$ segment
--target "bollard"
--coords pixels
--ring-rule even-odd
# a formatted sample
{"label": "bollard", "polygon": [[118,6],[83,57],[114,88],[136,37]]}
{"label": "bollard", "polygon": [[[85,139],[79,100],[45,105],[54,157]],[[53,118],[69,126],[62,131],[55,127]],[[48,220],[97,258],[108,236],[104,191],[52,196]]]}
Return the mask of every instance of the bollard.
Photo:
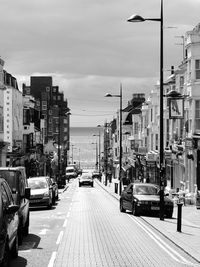
{"label": "bollard", "polygon": [[182,207],[183,203],[177,203],[178,210],[177,213],[177,231],[180,232],[181,232],[182,217]]}

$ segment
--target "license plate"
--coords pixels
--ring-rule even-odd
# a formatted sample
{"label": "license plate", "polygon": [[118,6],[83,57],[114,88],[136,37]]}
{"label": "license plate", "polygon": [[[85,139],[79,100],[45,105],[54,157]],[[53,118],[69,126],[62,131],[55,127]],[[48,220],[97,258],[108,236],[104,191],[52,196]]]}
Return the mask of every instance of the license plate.
{"label": "license plate", "polygon": [[38,199],[34,200],[31,200],[32,203],[36,203],[40,202],[40,200],[36,200]]}
{"label": "license plate", "polygon": [[159,210],[159,207],[153,207],[152,205],[151,210]]}

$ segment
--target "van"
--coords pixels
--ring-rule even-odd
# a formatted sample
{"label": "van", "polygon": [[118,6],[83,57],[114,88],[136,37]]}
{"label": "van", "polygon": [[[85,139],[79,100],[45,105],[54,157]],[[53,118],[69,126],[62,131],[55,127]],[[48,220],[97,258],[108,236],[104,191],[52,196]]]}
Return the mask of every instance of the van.
{"label": "van", "polygon": [[0,167],[0,178],[4,178],[7,182],[10,187],[15,203],[15,204],[19,206],[18,214],[19,216],[18,239],[20,245],[22,243],[23,235],[27,236],[29,232],[29,217],[30,219],[29,210],[30,188],[28,188],[27,180],[26,176],[25,167],[17,166],[19,167]]}

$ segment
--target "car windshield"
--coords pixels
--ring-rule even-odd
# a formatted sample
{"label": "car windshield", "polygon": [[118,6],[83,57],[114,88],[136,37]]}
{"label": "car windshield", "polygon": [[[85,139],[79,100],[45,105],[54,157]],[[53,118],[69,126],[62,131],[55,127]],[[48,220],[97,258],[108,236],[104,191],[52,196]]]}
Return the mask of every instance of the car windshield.
{"label": "car windshield", "polygon": [[70,173],[74,172],[74,169],[70,169],[66,170],[66,173]]}
{"label": "car windshield", "polygon": [[30,178],[29,180],[28,178],[28,186],[32,189],[43,189],[48,187],[47,182],[48,181],[42,180],[38,180],[40,179],[36,180],[34,178],[34,180]]}
{"label": "car windshield", "polygon": [[91,176],[87,175],[85,175],[80,178],[84,179],[92,179]]}
{"label": "car windshield", "polygon": [[158,191],[158,187],[154,186],[146,185],[136,185],[134,189],[134,194],[139,195],[158,195],[159,189]]}

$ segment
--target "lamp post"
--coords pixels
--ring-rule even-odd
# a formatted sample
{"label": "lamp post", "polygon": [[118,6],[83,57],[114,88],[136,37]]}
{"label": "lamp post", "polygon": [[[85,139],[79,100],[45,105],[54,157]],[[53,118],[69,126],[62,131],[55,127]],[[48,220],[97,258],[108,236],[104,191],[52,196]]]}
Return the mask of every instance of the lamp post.
{"label": "lamp post", "polygon": [[106,94],[106,97],[118,97],[120,98],[120,102],[119,119],[119,195],[121,195],[122,189],[121,173],[122,167],[122,84],[120,84],[120,94],[118,95]]}
{"label": "lamp post", "polygon": [[94,143],[93,141],[91,144],[95,144],[96,160],[96,165],[95,163],[96,166],[96,170],[98,167],[98,149],[97,142]]}
{"label": "lamp post", "polygon": [[74,163],[73,160],[73,152],[75,144],[74,146],[73,144],[71,145],[72,149],[72,165]]}
{"label": "lamp post", "polygon": [[164,220],[164,146],[163,141],[164,137],[163,126],[163,80],[163,0],[161,0],[161,5],[160,18],[144,18],[138,15],[133,15],[126,21],[131,22],[137,22],[152,21],[156,21],[160,22],[160,144],[159,159],[160,157],[159,165],[160,177],[159,181],[160,185],[160,220]]}
{"label": "lamp post", "polygon": [[101,139],[100,129],[101,125],[96,126],[99,128],[99,134],[95,134],[92,136],[97,136],[99,139],[99,147],[98,151],[99,149],[98,154],[98,161],[97,159],[98,165],[98,169],[100,173],[100,163],[101,157],[100,159],[101,149],[100,137]]}

